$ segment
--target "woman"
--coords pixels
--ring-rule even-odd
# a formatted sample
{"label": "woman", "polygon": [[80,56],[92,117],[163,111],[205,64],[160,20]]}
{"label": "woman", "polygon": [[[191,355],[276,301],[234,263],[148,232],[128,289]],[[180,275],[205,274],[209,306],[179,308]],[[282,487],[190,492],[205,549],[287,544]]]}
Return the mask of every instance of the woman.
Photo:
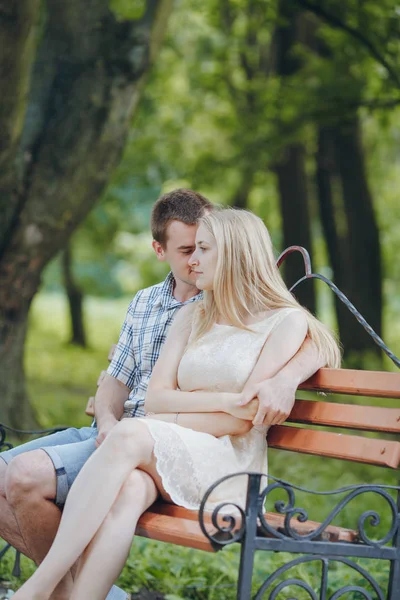
{"label": "woman", "polygon": [[[266,426],[251,426],[259,402],[255,399],[243,406],[257,383],[276,374],[298,351],[307,335],[313,339],[327,365],[337,367],[340,361],[339,349],[331,333],[309,313],[297,303],[285,286],[276,267],[269,235],[262,221],[252,213],[230,209],[212,211],[202,219],[196,237],[196,249],[190,260],[191,267],[197,275],[196,286],[204,291],[204,301],[181,309],[172,326],[160,358],[155,367],[146,398],[147,418],[125,419],[117,425],[81,471],[70,492],[57,536],[46,558],[31,578],[15,595],[16,600],[47,599],[61,578],[82,554],[71,598],[75,600],[104,598],[125,563],[138,519],[159,494],[167,500],[192,509],[197,509],[206,490],[217,478],[246,469],[266,472]],[[245,495],[243,478],[233,478],[228,485],[216,491],[211,503],[240,499]],[[108,550],[113,539],[113,552]]]}

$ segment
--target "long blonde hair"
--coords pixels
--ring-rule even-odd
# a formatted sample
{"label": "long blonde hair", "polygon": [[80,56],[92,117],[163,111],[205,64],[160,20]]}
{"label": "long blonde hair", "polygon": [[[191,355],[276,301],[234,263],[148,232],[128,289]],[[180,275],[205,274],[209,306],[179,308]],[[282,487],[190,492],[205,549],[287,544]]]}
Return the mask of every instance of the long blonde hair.
{"label": "long blonde hair", "polygon": [[203,301],[198,304],[198,312],[194,322],[193,341],[209,331],[220,317],[238,328],[248,329],[244,317],[269,310],[291,307],[300,309],[305,313],[308,323],[308,336],[314,341],[323,360],[327,366],[336,368],[340,366],[340,352],[338,344],[332,332],[306,309],[299,304],[286,287],[276,265],[271,241],[268,231],[261,219],[249,211],[229,208],[217,208],[201,218],[200,222],[216,240],[218,256],[212,291],[205,291]]}

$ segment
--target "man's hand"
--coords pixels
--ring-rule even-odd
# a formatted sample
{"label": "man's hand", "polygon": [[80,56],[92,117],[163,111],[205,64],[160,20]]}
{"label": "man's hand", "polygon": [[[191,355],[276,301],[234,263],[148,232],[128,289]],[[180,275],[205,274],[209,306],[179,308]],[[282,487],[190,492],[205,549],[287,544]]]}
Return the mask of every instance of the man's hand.
{"label": "man's hand", "polygon": [[269,426],[281,424],[287,419],[293,407],[295,400],[295,393],[297,388],[297,384],[293,383],[288,377],[282,377],[279,373],[273,377],[265,380],[254,386],[244,390],[242,396],[241,405],[247,406],[253,402],[256,397],[259,401],[259,405],[257,413],[252,421],[254,425],[265,425]]}
{"label": "man's hand", "polygon": [[98,448],[103,442],[111,430],[118,422],[118,420],[113,417],[110,416],[109,418],[103,420],[101,424],[98,427],[98,434],[95,442],[96,444],[96,448]]}

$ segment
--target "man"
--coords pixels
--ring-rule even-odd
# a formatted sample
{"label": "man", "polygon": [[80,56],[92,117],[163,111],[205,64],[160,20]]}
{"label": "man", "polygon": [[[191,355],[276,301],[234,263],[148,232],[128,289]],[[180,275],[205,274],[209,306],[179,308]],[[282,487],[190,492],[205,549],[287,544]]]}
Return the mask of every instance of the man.
{"label": "man", "polygon": [[[151,225],[154,240],[153,245],[158,260],[165,261],[171,266],[171,272],[163,283],[138,292],[128,309],[116,351],[107,373],[97,391],[95,402],[96,428],[71,429],[0,454],[0,504],[0,535],[38,564],[45,557],[57,530],[61,515],[61,509],[74,479],[88,458],[122,416],[125,408],[125,416],[143,416],[144,398],[151,373],[165,339],[168,328],[177,310],[186,303],[196,301],[200,296],[195,286],[195,277],[187,262],[194,249],[197,223],[206,210],[212,210],[212,204],[198,193],[188,190],[176,190],[161,197],[153,207]],[[275,377],[260,384],[251,394],[260,398],[259,410],[254,422],[278,423],[285,419],[293,406],[294,393],[299,383],[310,376],[319,366],[314,347],[307,346]],[[70,575],[55,589],[52,599],[62,600],[68,597],[72,580]],[[121,600],[128,596],[114,586],[108,596],[108,600]]]}

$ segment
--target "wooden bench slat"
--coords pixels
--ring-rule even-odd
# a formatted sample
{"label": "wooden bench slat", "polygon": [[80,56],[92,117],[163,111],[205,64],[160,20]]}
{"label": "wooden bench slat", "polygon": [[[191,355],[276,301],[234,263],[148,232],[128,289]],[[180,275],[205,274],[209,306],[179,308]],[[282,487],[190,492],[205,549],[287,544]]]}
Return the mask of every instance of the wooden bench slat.
{"label": "wooden bench slat", "polygon": [[320,391],[344,394],[359,395],[375,397],[399,398],[400,394],[400,373],[373,371],[362,371],[346,369],[335,369],[323,368],[298,387],[302,389],[313,391]]}
{"label": "wooden bench slat", "polygon": [[384,408],[372,406],[365,406],[304,400],[297,400],[295,404],[288,420],[290,422],[348,428],[369,431],[378,431],[390,433],[400,433],[400,408]]}
{"label": "wooden bench slat", "polygon": [[183,546],[211,552],[215,551],[209,541],[204,535],[200,528],[199,522],[189,519],[179,518],[147,511],[140,518],[136,530],[136,534],[150,539],[171,543]]}
{"label": "wooden bench slat", "polygon": [[400,442],[391,441],[327,432],[287,426],[274,426],[268,433],[268,445],[272,448],[276,448],[308,454],[314,454],[322,456],[336,458],[375,465],[397,468],[400,462]]}
{"label": "wooden bench slat", "polygon": [[[167,516],[178,520],[198,522],[198,512],[186,509],[182,507],[164,502],[157,502],[146,511],[161,516]],[[358,532],[354,530],[339,527],[333,525],[329,525],[324,532],[322,536],[325,541],[339,541],[355,543],[358,539]],[[320,525],[320,523],[309,520],[303,523],[294,518],[291,521],[291,526],[299,533],[304,535],[316,530]],[[159,539],[160,535],[166,536],[159,528],[162,521],[152,521],[152,520],[143,525],[141,531],[153,539]],[[276,530],[283,530],[284,526],[284,516],[274,512],[266,512],[265,517],[269,525]],[[205,513],[205,522],[211,525],[211,514]],[[190,537],[191,543],[195,538],[197,544],[197,538]],[[165,541],[163,538],[158,541]],[[156,529],[153,524],[156,524]],[[261,529],[259,534],[262,534]]]}

